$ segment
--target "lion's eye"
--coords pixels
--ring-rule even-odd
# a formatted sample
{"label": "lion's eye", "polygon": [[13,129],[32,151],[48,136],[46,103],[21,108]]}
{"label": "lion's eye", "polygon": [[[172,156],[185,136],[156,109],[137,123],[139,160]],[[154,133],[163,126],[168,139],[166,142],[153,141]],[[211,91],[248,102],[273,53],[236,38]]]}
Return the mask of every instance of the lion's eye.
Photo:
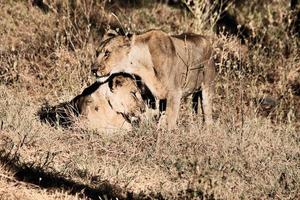
{"label": "lion's eye", "polygon": [[130,92],[132,96],[136,99],[137,98],[136,94],[137,92],[136,91],[132,91]]}
{"label": "lion's eye", "polygon": [[104,53],[104,57],[107,57],[111,54],[110,53],[107,49]]}
{"label": "lion's eye", "polygon": [[91,99],[87,99],[87,104],[91,104],[93,101]]}
{"label": "lion's eye", "polygon": [[97,58],[100,54],[100,51],[98,50],[96,50],[96,56]]}

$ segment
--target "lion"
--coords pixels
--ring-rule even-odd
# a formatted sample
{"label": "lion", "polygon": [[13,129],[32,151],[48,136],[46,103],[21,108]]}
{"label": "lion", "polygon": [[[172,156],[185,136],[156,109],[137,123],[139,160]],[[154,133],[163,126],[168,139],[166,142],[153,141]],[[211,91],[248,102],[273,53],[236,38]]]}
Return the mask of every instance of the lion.
{"label": "lion", "polygon": [[73,122],[75,117],[79,117],[77,121],[82,122],[91,128],[103,131],[113,131],[121,129],[127,130],[131,130],[133,126],[138,123],[142,114],[145,110],[145,104],[143,100],[139,88],[131,75],[119,74],[118,75],[114,75],[105,83],[96,82],[87,88],[79,95],[74,98],[69,102],[60,104],[47,111],[45,108],[40,111],[40,117],[43,121],[47,121],[53,124],[58,123],[63,126],[69,126]]}
{"label": "lion", "polygon": [[201,101],[204,114],[204,121],[208,124],[212,124],[212,100],[214,92],[214,81],[216,74],[213,49],[208,37],[191,33],[184,33],[180,35],[170,35],[160,30],[152,30],[138,35],[126,36],[117,36],[111,37],[103,41],[98,49],[96,58],[92,66],[91,70],[99,82],[104,81],[112,75],[121,72],[135,75],[140,77],[153,94],[159,100],[166,100],[166,121],[168,129],[172,129],[176,128],[176,123],[179,113],[181,99],[201,91],[202,95]]}

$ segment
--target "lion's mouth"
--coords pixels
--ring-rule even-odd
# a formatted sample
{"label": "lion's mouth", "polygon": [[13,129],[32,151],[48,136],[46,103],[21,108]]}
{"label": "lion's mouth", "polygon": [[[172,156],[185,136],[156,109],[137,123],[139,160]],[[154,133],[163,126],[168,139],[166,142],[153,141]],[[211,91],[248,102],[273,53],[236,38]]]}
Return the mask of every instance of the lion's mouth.
{"label": "lion's mouth", "polygon": [[96,76],[96,80],[97,82],[101,82],[102,83],[107,81],[107,80],[110,76],[110,74],[106,75],[102,75],[94,74]]}
{"label": "lion's mouth", "polygon": [[134,126],[138,126],[139,125],[141,120],[140,117],[131,114],[127,114],[121,113],[123,117],[124,117],[126,121]]}

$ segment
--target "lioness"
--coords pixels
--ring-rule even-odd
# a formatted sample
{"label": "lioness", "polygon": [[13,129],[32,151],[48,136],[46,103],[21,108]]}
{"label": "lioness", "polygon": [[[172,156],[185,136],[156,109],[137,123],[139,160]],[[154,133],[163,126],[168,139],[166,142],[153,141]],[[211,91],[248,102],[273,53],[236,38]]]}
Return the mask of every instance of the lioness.
{"label": "lioness", "polygon": [[40,113],[41,119],[48,122],[53,123],[57,122],[63,125],[69,125],[74,117],[75,116],[79,116],[80,121],[84,121],[88,127],[100,130],[112,131],[120,129],[120,128],[128,130],[132,129],[132,123],[138,122],[140,115],[145,111],[145,105],[140,93],[140,91],[131,76],[127,75],[113,75],[107,82],[103,83],[96,82],[84,90],[81,94],[77,96],[69,102],[61,104],[52,108],[50,111],[46,112],[45,111]]}
{"label": "lioness", "polygon": [[129,37],[123,36],[116,36],[105,40],[99,48],[97,58],[92,67],[92,72],[100,82],[104,81],[113,74],[123,72],[139,76],[157,99],[167,99],[166,111],[167,125],[169,129],[175,128],[179,110],[181,98],[202,90],[202,105],[204,113],[204,118],[207,124],[212,124],[212,98],[214,90],[215,66],[213,58],[213,53],[212,46],[207,38],[203,36],[190,33],[186,33],[179,35],[175,35],[171,36],[160,30],[152,30],[142,34]]}

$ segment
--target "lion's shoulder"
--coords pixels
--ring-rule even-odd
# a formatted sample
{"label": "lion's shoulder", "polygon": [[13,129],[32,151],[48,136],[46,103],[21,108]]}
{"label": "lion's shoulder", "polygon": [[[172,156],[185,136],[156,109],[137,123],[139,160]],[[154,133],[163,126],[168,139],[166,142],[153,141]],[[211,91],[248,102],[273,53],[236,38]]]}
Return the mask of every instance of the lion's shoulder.
{"label": "lion's shoulder", "polygon": [[210,42],[209,38],[206,36],[198,34],[192,33],[183,33],[178,35],[173,35],[170,37],[175,38],[181,40],[190,42],[196,44],[201,44],[203,45],[204,43],[209,44]]}
{"label": "lion's shoulder", "polygon": [[143,43],[155,43],[162,40],[166,40],[169,36],[168,34],[161,30],[156,29],[152,29],[140,34],[137,34],[135,38],[135,42],[136,44]]}
{"label": "lion's shoulder", "polygon": [[142,44],[146,44],[147,48],[149,49],[150,53],[154,59],[162,57],[165,55],[174,56],[175,54],[175,47],[172,40],[171,36],[165,32],[161,30],[153,29],[155,30],[150,30],[146,32],[136,36],[135,40],[135,44],[139,45]]}

